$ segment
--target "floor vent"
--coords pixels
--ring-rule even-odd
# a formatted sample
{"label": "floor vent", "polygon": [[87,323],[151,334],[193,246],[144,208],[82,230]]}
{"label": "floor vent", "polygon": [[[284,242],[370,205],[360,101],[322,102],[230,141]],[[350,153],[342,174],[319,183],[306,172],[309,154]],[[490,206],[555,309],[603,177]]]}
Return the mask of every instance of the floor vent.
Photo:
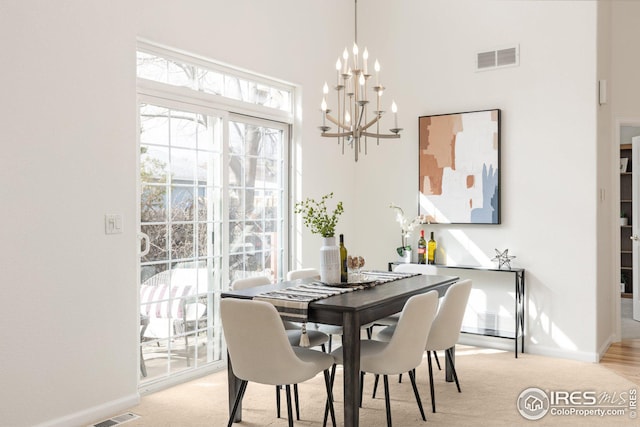
{"label": "floor vent", "polygon": [[476,71],[483,71],[506,67],[519,66],[519,46],[515,45],[476,53]]}
{"label": "floor vent", "polygon": [[89,426],[87,427],[109,427],[123,424],[127,422],[141,417],[133,413],[125,413]]}

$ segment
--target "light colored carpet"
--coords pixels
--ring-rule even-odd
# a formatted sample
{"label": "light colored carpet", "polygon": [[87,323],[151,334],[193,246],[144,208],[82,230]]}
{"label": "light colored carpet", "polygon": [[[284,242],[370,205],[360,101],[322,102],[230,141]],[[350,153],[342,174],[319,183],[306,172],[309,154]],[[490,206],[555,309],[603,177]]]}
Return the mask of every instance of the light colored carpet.
{"label": "light colored carpet", "polygon": [[632,309],[633,300],[630,298],[621,298],[621,329],[622,339],[640,339],[640,322],[633,320],[632,316],[633,308]]}
{"label": "light colored carpet", "polygon": [[[546,391],[592,391],[617,396],[626,396],[636,385],[598,364],[589,363],[524,354],[515,360],[513,353],[458,345],[456,352],[458,372],[463,393],[458,393],[454,383],[444,382],[444,371],[437,371],[435,380],[437,413],[431,413],[426,359],[417,370],[418,386],[428,420],[426,424],[421,420],[408,378],[399,384],[396,377],[390,379],[390,389],[393,425],[406,427],[421,426],[516,426],[525,425],[546,426],[565,425],[587,426],[640,425],[637,421],[630,419],[628,411],[624,416],[585,417],[576,415],[562,416],[548,414],[539,421],[528,421],[519,414],[516,405],[519,394],[528,387],[537,387]],[[227,381],[225,370],[211,375],[143,397],[139,405],[129,409],[142,418],[126,423],[127,427],[141,426],[150,427],[176,426],[184,427],[225,426],[228,418]],[[288,426],[285,418],[277,419],[275,415],[275,387],[249,383],[243,404],[243,421],[237,427]],[[301,420],[295,422],[295,426],[321,426],[326,394],[322,374],[300,386]],[[386,419],[383,393],[380,387],[376,400],[372,398],[373,376],[365,376],[365,395],[360,414],[360,426],[365,427],[386,426]],[[338,424],[342,426],[342,375],[339,367],[334,389]],[[283,392],[283,412],[287,413]]]}

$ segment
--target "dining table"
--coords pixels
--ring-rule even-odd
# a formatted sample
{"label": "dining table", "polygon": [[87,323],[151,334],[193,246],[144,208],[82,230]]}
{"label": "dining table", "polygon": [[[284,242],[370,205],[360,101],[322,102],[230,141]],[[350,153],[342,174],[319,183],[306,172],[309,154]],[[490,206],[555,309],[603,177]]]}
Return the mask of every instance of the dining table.
{"label": "dining table", "polygon": [[[344,412],[344,427],[355,427],[359,426],[360,362],[360,343],[362,326],[401,311],[409,297],[435,290],[441,298],[449,287],[460,279],[456,276],[428,275],[417,274],[399,278],[368,288],[339,294],[310,302],[308,306],[308,322],[342,326]],[[221,298],[234,298],[251,299],[266,292],[284,289],[304,283],[309,283],[313,279],[299,279],[292,281],[287,281],[241,290],[229,290],[221,293]],[[227,369],[228,377],[229,409],[230,415],[241,381],[234,375],[231,361],[229,357]],[[234,422],[242,421],[242,408],[240,402]]]}

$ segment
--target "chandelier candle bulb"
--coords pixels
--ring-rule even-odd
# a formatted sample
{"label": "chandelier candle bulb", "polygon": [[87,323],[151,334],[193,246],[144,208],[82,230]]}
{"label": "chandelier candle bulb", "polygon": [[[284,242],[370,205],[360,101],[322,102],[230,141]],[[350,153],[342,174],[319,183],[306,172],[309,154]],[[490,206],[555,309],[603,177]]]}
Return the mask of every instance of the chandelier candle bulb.
{"label": "chandelier candle bulb", "polygon": [[397,130],[398,127],[397,118],[397,106],[395,102],[396,101],[393,101],[391,107],[391,109],[394,115],[394,126]]}
{"label": "chandelier candle bulb", "polygon": [[366,47],[365,48],[362,55],[363,61],[363,73],[366,75],[368,72],[367,66],[368,56],[368,51]]}
{"label": "chandelier candle bulb", "polygon": [[354,69],[358,69],[358,47],[356,43],[354,41],[353,48],[353,57]]}
{"label": "chandelier candle bulb", "polygon": [[348,52],[346,46],[343,52],[344,68],[344,74],[347,74],[348,66]]}
{"label": "chandelier candle bulb", "polygon": [[376,86],[379,86],[379,77],[380,65],[377,59],[376,59],[374,64],[374,68],[376,77]]}

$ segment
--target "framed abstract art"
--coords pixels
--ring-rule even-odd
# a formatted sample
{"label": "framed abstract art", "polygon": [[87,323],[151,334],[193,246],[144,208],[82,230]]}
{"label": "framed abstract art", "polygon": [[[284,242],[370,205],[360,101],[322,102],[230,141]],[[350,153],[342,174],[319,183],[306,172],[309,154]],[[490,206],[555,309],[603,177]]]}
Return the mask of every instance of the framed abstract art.
{"label": "framed abstract art", "polygon": [[468,224],[500,224],[500,109],[487,110],[426,116],[419,117],[419,214],[425,216],[427,221],[433,223]]}

